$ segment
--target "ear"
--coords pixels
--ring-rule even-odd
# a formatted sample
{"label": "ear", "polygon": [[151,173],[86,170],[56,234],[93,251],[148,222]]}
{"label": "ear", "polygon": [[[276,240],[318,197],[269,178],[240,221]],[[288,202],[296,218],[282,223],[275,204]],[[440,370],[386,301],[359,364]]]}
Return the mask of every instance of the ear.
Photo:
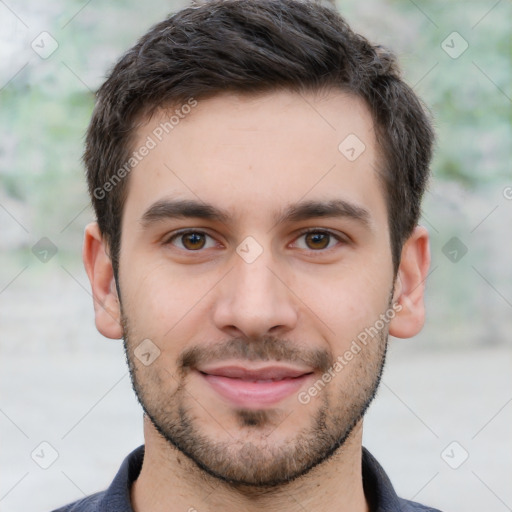
{"label": "ear", "polygon": [[396,307],[396,314],[389,324],[389,334],[399,338],[411,338],[420,332],[424,324],[425,318],[424,296],[425,288],[425,282],[430,264],[430,252],[428,231],[423,226],[416,226],[411,235],[402,247],[401,259],[395,283],[395,289],[393,299],[393,304],[398,303],[402,308]]}
{"label": "ear", "polygon": [[120,339],[123,335],[121,323],[121,317],[120,304],[116,288],[112,264],[105,241],[96,222],[86,225],[83,250],[83,262],[91,284],[94,304],[96,326],[99,332],[110,339]]}

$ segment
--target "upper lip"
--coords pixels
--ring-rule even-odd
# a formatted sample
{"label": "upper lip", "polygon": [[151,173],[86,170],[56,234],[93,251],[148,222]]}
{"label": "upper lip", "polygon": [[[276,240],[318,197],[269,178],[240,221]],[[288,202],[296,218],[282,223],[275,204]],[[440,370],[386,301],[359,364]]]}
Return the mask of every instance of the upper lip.
{"label": "upper lip", "polygon": [[268,379],[278,380],[286,378],[293,378],[312,373],[312,370],[308,368],[301,368],[279,365],[272,365],[256,368],[249,368],[245,366],[230,364],[232,365],[212,366],[206,366],[197,369],[204,374],[247,380],[270,380]]}

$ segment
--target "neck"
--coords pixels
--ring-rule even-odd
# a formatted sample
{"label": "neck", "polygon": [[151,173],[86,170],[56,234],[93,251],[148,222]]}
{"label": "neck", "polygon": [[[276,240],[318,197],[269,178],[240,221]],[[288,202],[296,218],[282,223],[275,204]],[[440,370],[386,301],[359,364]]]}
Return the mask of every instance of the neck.
{"label": "neck", "polygon": [[169,504],[176,510],[195,512],[237,512],[241,510],[252,512],[275,510],[286,512],[309,510],[321,510],[325,512],[370,512],[363,493],[361,461],[362,457],[362,421],[353,431],[343,446],[331,457],[301,477],[282,486],[264,489],[250,486],[231,485],[210,475],[198,467],[195,463],[166,441],[154,428],[146,416],[144,422],[145,450],[143,465],[139,477],[132,485],[131,492],[132,507],[135,512],[169,512]]}

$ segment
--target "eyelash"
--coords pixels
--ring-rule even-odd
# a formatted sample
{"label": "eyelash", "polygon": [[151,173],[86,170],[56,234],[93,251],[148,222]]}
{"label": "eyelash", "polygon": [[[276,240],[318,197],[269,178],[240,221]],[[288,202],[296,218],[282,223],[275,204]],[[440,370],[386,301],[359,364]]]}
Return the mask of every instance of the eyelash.
{"label": "eyelash", "polygon": [[[345,244],[349,242],[348,238],[343,237],[329,230],[317,228],[307,228],[301,231],[300,231],[295,240],[310,233],[321,234],[328,235],[340,242]],[[188,234],[198,234],[205,235],[213,239],[214,238],[205,231],[190,229],[185,229],[176,232],[166,239],[164,245],[172,244],[173,241],[181,236]],[[335,248],[331,247],[329,248],[315,250],[313,249],[306,249],[312,253],[324,253]],[[181,250],[191,253],[197,252],[198,253],[203,252],[203,249],[193,250],[184,249],[178,248]]]}

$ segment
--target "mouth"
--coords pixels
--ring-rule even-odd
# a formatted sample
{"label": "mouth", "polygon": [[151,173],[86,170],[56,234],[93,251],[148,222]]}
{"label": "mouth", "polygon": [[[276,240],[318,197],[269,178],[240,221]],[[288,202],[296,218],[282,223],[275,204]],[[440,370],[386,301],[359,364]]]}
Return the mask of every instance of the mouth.
{"label": "mouth", "polygon": [[212,390],[233,405],[250,409],[256,409],[275,405],[296,392],[311,378],[314,373],[312,369],[278,365],[255,367],[250,367],[232,364],[223,366],[198,368],[196,371]]}

